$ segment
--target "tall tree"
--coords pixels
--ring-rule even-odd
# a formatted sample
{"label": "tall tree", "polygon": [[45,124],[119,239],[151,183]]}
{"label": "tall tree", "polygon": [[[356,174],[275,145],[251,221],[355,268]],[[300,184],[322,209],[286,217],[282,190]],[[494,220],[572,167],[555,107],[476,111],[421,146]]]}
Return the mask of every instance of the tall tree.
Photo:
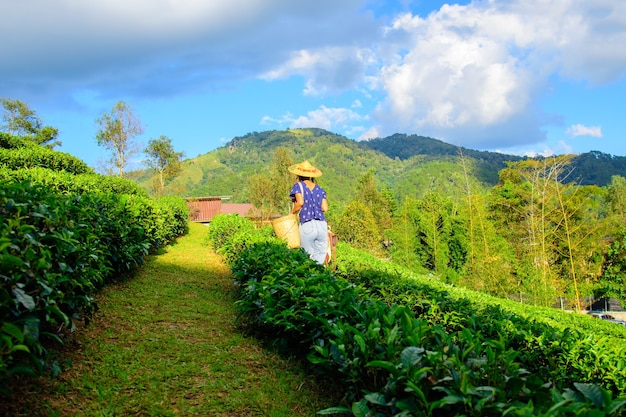
{"label": "tall tree", "polygon": [[57,139],[58,133],[58,129],[50,126],[45,126],[34,110],[30,109],[27,104],[21,101],[7,98],[0,98],[0,103],[3,109],[1,129],[9,134],[28,138],[32,141],[39,145],[51,148],[62,144]]}
{"label": "tall tree", "polygon": [[595,186],[577,186],[570,184],[556,187],[556,196],[558,203],[561,226],[557,230],[556,236],[559,240],[557,247],[560,256],[561,274],[565,282],[565,293],[572,302],[576,310],[581,311],[584,306],[583,299],[591,295],[601,272],[601,258],[596,255],[602,252],[602,236],[606,236],[605,221],[600,217],[599,202],[600,189]]}
{"label": "tall tree", "polygon": [[177,175],[181,168],[180,163],[183,153],[175,151],[170,138],[162,135],[157,139],[151,139],[143,152],[148,156],[144,163],[157,171],[157,182],[155,188],[157,196],[162,196],[166,181]]}
{"label": "tall tree", "polygon": [[143,134],[143,127],[139,119],[134,113],[131,107],[123,101],[118,101],[109,113],[105,113],[95,121],[98,127],[96,138],[97,144],[112,152],[112,158],[110,162],[117,168],[118,176],[122,177],[129,158],[140,151],[140,146],[132,140],[137,136]]}
{"label": "tall tree", "polygon": [[602,277],[594,292],[594,298],[612,297],[618,299],[623,306],[626,306],[626,229],[622,228],[615,236],[614,240],[607,246],[603,261],[602,270]]}
{"label": "tall tree", "polygon": [[611,236],[607,234],[604,238],[607,244],[603,257],[602,273],[601,278],[594,291],[594,297],[598,298],[607,297],[611,297],[619,299],[623,307],[626,306],[626,193],[626,178],[619,176],[612,176],[611,183],[607,186],[606,201],[605,205],[607,209],[607,227],[614,231]]}
{"label": "tall tree", "polygon": [[341,240],[355,247],[369,251],[377,255],[381,254],[381,242],[378,225],[376,223],[376,219],[368,206],[361,199],[353,199],[346,207],[339,219],[336,226],[335,231]]}
{"label": "tall tree", "polygon": [[386,231],[392,228],[392,208],[390,191],[386,189],[384,193],[379,190],[372,169],[358,180],[355,196],[346,207],[338,221],[336,232],[342,240],[350,242],[356,245],[360,248],[369,250],[377,254],[382,254]]}
{"label": "tall tree", "polygon": [[558,176],[562,169],[564,161],[546,160],[528,160],[511,163],[500,172],[500,183],[492,190],[490,217],[495,220],[498,230],[512,246],[519,264],[517,271],[519,285],[519,297],[522,302],[530,300],[534,304],[550,306],[559,295],[559,277],[553,254],[557,243],[554,237],[554,220],[559,207],[554,197],[554,187],[557,183]]}
{"label": "tall tree", "polygon": [[417,269],[422,267],[422,262],[419,255],[420,251],[420,241],[418,237],[419,231],[419,215],[418,206],[419,202],[415,199],[410,197],[405,197],[402,203],[396,212],[393,221],[393,226],[388,235],[390,239],[390,252],[393,260],[412,269]]}
{"label": "tall tree", "polygon": [[386,230],[390,229],[392,224],[392,205],[393,198],[389,189],[384,188],[384,193],[380,190],[374,175],[374,171],[370,170],[358,180],[356,191],[356,198],[361,200],[370,210],[375,219],[376,224],[379,230],[378,234],[381,240]]}
{"label": "tall tree", "polygon": [[462,284],[467,287],[499,296],[508,296],[515,285],[513,279],[511,257],[507,243],[502,237],[497,234],[495,226],[489,217],[489,211],[484,193],[480,190],[477,192],[469,173],[465,158],[460,158],[465,178],[465,190],[466,196],[459,208],[460,215],[465,221],[467,233],[467,254],[465,268],[463,272]]}
{"label": "tall tree", "polygon": [[617,175],[611,177],[611,182],[607,188],[608,190],[607,196],[608,214],[610,216],[614,216],[618,223],[623,225],[623,222],[626,217],[626,178]]}
{"label": "tall tree", "polygon": [[520,266],[517,270],[521,288],[537,305],[552,306],[559,297],[565,296],[574,309],[583,309],[582,300],[590,294],[600,274],[603,237],[610,235],[602,204],[605,192],[596,186],[580,186],[566,182],[572,171],[569,166],[572,156],[565,155],[541,160],[529,160],[513,163],[501,173],[502,184],[497,187],[493,206],[499,229],[515,249]]}
{"label": "tall tree", "polygon": [[287,148],[283,147],[278,147],[275,151],[272,165],[270,173],[270,178],[272,181],[272,186],[273,190],[271,193],[276,201],[275,202],[276,209],[280,213],[289,213],[291,208],[291,201],[288,196],[290,190],[294,183],[294,175],[288,170],[289,166],[293,165],[293,161]]}
{"label": "tall tree", "polygon": [[249,180],[247,196],[249,202],[253,204],[258,210],[262,221],[263,220],[269,220],[276,207],[276,201],[274,193],[272,192],[273,184],[271,179],[268,173],[259,173],[251,176]]}
{"label": "tall tree", "polygon": [[423,246],[422,264],[429,269],[434,272],[441,275],[445,273],[449,264],[449,252],[448,241],[452,234],[452,222],[453,208],[451,202],[445,199],[438,194],[431,191],[426,194],[424,198],[420,202],[418,209],[419,217],[419,238]]}
{"label": "tall tree", "polygon": [[249,201],[259,209],[261,216],[264,220],[269,220],[273,214],[287,214],[290,210],[290,200],[288,194],[294,182],[294,176],[288,171],[288,167],[293,164],[292,160],[287,149],[283,147],[278,147],[275,151],[272,163],[267,171],[258,173],[252,176],[249,183],[247,196]]}

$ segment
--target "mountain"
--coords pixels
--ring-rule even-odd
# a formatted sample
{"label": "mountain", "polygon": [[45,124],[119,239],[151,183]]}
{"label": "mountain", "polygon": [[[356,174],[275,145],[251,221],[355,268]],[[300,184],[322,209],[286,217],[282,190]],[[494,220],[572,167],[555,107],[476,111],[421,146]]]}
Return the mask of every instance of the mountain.
{"label": "mountain", "polygon": [[[454,146],[435,139],[421,136],[397,134],[388,137],[358,142],[322,129],[309,128],[278,131],[253,132],[233,139],[222,147],[200,156],[183,161],[181,174],[167,185],[165,193],[189,197],[228,196],[231,202],[246,202],[250,178],[257,173],[269,172],[276,148],[283,147],[289,150],[294,163],[307,159],[324,171],[319,183],[328,191],[330,201],[341,208],[353,197],[358,180],[369,171],[373,171],[377,182],[391,190],[399,200],[407,196],[419,198],[432,189],[450,195],[464,194],[467,181],[474,187],[490,187],[497,183],[499,170],[505,167],[507,161],[519,161],[521,157],[492,152],[478,151]],[[596,184],[602,186],[608,184],[612,175],[626,176],[626,159],[595,152],[574,157],[574,177],[582,184]],[[149,169],[131,173],[131,177],[147,190],[152,189],[152,173]]]}
{"label": "mountain", "polygon": [[611,178],[616,175],[626,177],[626,157],[620,156],[615,156],[597,151],[591,151],[591,152],[580,154],[574,157],[572,163],[574,177],[576,182],[582,185],[592,185],[605,186],[611,183]]}
{"label": "mountain", "polygon": [[475,162],[476,174],[481,182],[494,185],[498,182],[498,171],[506,167],[506,161],[520,161],[522,157],[494,152],[483,151],[479,151],[452,145],[433,138],[415,135],[397,134],[388,137],[375,139],[359,142],[360,145],[383,153],[391,158],[398,158],[402,161],[418,155],[428,156],[434,158],[439,158],[443,156],[452,156],[470,158]]}
{"label": "mountain", "polygon": [[[518,156],[486,151],[479,151],[452,145],[433,138],[415,135],[395,134],[388,137],[359,142],[363,146],[383,153],[391,158],[407,159],[417,155],[425,155],[438,158],[444,155],[452,155],[468,157],[476,162],[477,175],[480,180],[488,184],[496,184],[498,180],[498,171],[506,166],[507,161],[518,161],[526,158]],[[597,151],[591,151],[573,157],[571,164],[574,181],[581,185],[592,185],[605,186],[611,183],[611,177],[615,175],[626,176],[626,157],[607,154]]]}

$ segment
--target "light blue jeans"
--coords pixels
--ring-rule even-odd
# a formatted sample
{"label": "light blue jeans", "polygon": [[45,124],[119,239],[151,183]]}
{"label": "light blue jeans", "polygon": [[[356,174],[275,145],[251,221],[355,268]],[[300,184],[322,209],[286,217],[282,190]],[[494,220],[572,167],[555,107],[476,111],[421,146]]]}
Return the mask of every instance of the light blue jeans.
{"label": "light blue jeans", "polygon": [[300,246],[309,254],[310,258],[320,264],[323,264],[325,259],[327,249],[328,237],[328,229],[326,221],[312,220],[300,225]]}

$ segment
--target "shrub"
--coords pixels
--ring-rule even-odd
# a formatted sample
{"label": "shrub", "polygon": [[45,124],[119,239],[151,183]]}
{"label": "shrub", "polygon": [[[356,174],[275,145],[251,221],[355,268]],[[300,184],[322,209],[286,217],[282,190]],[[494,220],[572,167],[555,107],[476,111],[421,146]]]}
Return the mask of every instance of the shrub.
{"label": "shrub", "polygon": [[16,149],[26,147],[30,147],[37,146],[33,142],[17,136],[11,135],[5,132],[0,132],[0,149]]}
{"label": "shrub", "polygon": [[48,348],[52,342],[60,342],[61,329],[74,327],[74,320],[89,319],[95,308],[93,296],[111,280],[130,275],[142,263],[149,251],[167,243],[186,229],[185,200],[167,199],[159,204],[142,196],[102,193],[68,194],[40,184],[4,182],[0,188],[0,383],[0,392],[4,388],[9,376],[16,373],[39,374],[47,369],[58,373],[58,367],[50,358]]}
{"label": "shrub", "polygon": [[219,251],[232,237],[236,233],[242,231],[254,231],[254,224],[249,219],[242,217],[237,214],[218,214],[213,217],[209,226],[209,231],[207,235],[206,243],[211,244],[216,251]]}
{"label": "shrub", "polygon": [[28,182],[45,185],[49,187],[64,193],[82,194],[89,193],[106,193],[136,195],[147,197],[147,193],[132,181],[124,178],[117,177],[105,176],[98,174],[88,174],[74,175],[68,172],[56,171],[41,167],[36,167],[27,169],[23,168],[14,170],[9,168],[0,166],[0,182]]}
{"label": "shrub", "polygon": [[39,146],[30,146],[25,148],[9,149],[0,149],[0,164],[10,169],[18,169],[40,167],[46,168],[55,171],[63,171],[74,174],[94,173],[92,169],[79,159],[69,154],[52,150]]}

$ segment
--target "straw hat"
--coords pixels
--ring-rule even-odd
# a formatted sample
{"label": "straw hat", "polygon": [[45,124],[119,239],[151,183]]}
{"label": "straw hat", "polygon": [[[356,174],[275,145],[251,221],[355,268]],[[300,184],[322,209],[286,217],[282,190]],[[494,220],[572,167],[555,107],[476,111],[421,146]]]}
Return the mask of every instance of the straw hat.
{"label": "straw hat", "polygon": [[289,172],[299,176],[313,178],[322,176],[322,172],[311,164],[307,159],[305,161],[291,166],[288,168]]}

